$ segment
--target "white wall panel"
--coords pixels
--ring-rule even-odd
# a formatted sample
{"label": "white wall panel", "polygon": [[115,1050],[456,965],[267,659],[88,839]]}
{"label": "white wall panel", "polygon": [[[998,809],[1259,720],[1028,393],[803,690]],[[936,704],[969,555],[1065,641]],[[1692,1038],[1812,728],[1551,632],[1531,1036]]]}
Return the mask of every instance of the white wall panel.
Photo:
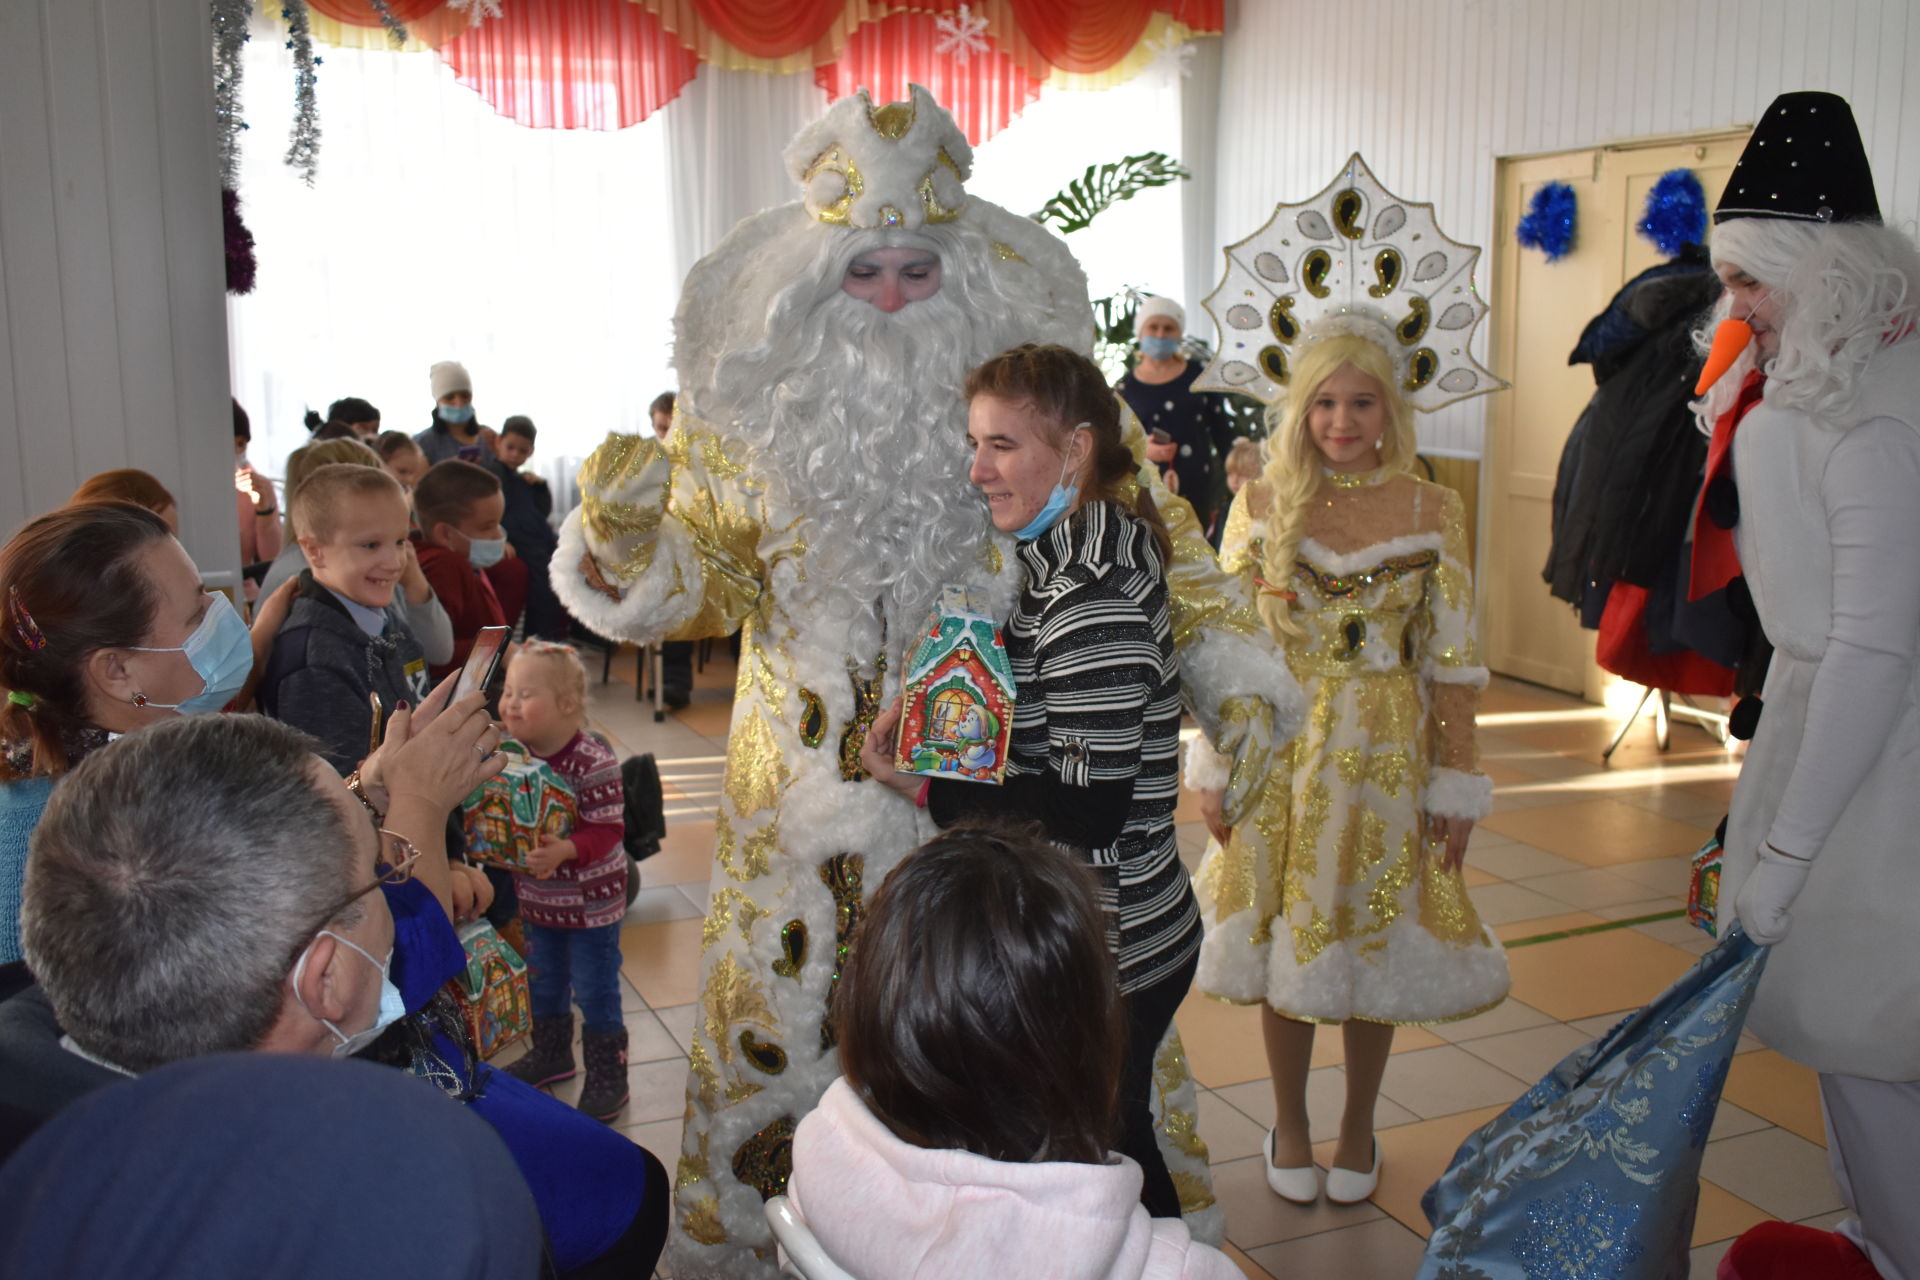
{"label": "white wall panel", "polygon": [[[1497,229],[1492,225],[1496,159],[1750,125],[1778,92],[1825,89],[1849,97],[1860,123],[1887,219],[1911,228],[1920,212],[1920,5],[1914,0],[1342,0],[1241,0],[1231,6],[1222,64],[1213,254],[1262,225],[1276,202],[1305,199],[1322,188],[1349,153],[1359,149],[1387,187],[1409,198],[1433,202],[1448,234],[1492,250]],[[1429,448],[1478,454],[1484,417],[1482,400],[1451,407],[1422,423]],[[1490,293],[1491,252],[1481,258],[1481,290]]]}
{"label": "white wall panel", "polygon": [[208,10],[199,0],[5,0],[0,6],[0,420],[0,540],[34,515],[59,505],[88,476],[112,467],[135,466],[151,472],[177,497],[185,545],[210,580],[231,585],[238,577],[223,310],[224,264],[214,147]]}

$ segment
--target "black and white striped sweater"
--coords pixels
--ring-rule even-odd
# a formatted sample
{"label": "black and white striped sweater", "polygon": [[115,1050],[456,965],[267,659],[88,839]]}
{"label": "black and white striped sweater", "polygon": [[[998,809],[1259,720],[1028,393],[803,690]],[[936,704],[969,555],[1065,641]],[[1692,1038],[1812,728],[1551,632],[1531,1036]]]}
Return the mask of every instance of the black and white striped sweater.
{"label": "black and white striped sweater", "polygon": [[1201,928],[1197,904],[1178,854],[1173,815],[1178,797],[1179,671],[1172,638],[1163,563],[1149,527],[1114,503],[1092,502],[1018,550],[1029,578],[1003,634],[1017,687],[1006,784],[1000,788],[937,778],[928,792],[930,812],[944,826],[972,815],[1036,818],[1053,840],[1083,852],[1097,871],[1104,905],[1118,925],[1108,938],[1118,957],[1120,989],[1125,994],[1154,985],[1176,971],[1199,948]]}

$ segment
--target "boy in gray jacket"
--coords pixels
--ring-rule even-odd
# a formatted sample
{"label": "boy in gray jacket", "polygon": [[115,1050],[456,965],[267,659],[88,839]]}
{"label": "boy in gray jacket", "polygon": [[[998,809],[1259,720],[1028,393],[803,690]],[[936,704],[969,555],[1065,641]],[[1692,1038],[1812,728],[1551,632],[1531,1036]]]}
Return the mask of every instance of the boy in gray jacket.
{"label": "boy in gray jacket", "polygon": [[277,635],[258,694],[264,712],[321,740],[323,756],[344,776],[367,755],[373,716],[367,695],[377,692],[388,715],[404,701],[416,704],[429,692],[426,658],[395,600],[395,588],[404,570],[409,527],[408,506],[399,484],[382,469],[339,463],[315,470],[290,498],[301,547],[308,559],[289,617]]}

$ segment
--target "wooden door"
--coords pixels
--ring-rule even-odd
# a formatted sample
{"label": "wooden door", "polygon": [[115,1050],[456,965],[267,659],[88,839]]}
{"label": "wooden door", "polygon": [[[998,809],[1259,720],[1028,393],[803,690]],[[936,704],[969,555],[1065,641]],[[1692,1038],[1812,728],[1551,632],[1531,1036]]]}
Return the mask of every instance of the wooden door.
{"label": "wooden door", "polygon": [[[1657,248],[1634,230],[1653,182],[1671,168],[1690,168],[1700,178],[1710,208],[1745,143],[1745,132],[1500,161],[1498,168],[1492,367],[1513,383],[1512,391],[1491,398],[1485,456],[1487,544],[1481,557],[1486,607],[1485,647],[1487,664],[1499,672],[1601,701],[1606,680],[1594,661],[1594,634],[1581,629],[1570,606],[1550,596],[1541,574],[1551,545],[1551,500],[1566,438],[1595,388],[1590,365],[1569,366],[1566,360],[1585,326],[1629,278],[1661,259]],[[1554,180],[1573,187],[1579,205],[1573,250],[1556,262],[1518,244],[1512,230],[1540,186]]]}

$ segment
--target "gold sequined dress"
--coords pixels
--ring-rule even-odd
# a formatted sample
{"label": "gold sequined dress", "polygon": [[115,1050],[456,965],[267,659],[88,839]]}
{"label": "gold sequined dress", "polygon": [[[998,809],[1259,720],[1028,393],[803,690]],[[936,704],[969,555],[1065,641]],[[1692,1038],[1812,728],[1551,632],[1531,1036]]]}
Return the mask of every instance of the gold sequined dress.
{"label": "gold sequined dress", "polygon": [[[1492,784],[1477,771],[1472,720],[1486,675],[1477,658],[1463,505],[1453,491],[1406,475],[1374,473],[1326,477],[1315,496],[1291,581],[1266,587],[1296,593],[1290,611],[1305,635],[1286,639],[1287,661],[1309,699],[1306,726],[1279,757],[1254,817],[1236,828],[1227,846],[1211,843],[1195,880],[1208,930],[1195,986],[1235,1003],[1263,1000],[1284,1016],[1317,1023],[1361,1019],[1393,1024],[1432,1023],[1468,1016],[1501,1002],[1510,984],[1503,949],[1473,909],[1460,873],[1444,871],[1438,849],[1426,840],[1426,815],[1485,816]],[[1222,568],[1251,577],[1260,572],[1261,488],[1253,485],[1236,502],[1223,538]]]}

